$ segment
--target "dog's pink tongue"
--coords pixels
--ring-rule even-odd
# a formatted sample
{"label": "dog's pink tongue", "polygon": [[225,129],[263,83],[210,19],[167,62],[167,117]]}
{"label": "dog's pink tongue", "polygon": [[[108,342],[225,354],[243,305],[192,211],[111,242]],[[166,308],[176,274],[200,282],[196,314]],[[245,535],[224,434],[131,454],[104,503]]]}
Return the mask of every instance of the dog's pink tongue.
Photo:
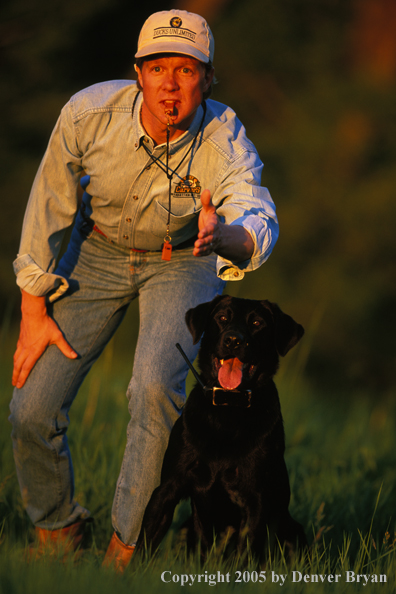
{"label": "dog's pink tongue", "polygon": [[241,384],[242,380],[242,374],[243,364],[240,360],[236,358],[225,360],[218,373],[218,379],[221,386],[225,389],[231,390],[237,388]]}

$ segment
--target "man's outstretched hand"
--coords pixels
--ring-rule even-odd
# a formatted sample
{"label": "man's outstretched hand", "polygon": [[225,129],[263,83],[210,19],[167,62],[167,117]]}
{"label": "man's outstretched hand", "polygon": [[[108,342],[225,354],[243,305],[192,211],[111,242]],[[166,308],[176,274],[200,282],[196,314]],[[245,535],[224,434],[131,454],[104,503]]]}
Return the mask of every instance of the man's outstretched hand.
{"label": "man's outstretched hand", "polygon": [[245,228],[240,225],[229,225],[221,222],[217,214],[211,199],[211,195],[209,190],[203,190],[201,197],[202,208],[198,220],[198,238],[195,242],[193,252],[193,256],[208,256],[214,252],[220,256],[234,262],[238,262],[247,260],[252,256],[254,249],[254,244],[251,235]]}
{"label": "man's outstretched hand", "polygon": [[217,216],[215,208],[212,203],[210,191],[205,189],[202,193],[201,198],[202,208],[199,216],[198,225],[199,231],[197,240],[195,241],[193,253],[194,256],[205,256],[210,254],[218,249],[220,242],[221,230],[219,217]]}

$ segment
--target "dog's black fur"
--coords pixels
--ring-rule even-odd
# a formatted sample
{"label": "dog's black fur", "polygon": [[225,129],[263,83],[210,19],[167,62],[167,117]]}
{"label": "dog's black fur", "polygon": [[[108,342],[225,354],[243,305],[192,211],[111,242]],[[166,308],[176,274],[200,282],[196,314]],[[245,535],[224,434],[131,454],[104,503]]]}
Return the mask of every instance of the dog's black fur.
{"label": "dog's black fur", "polygon": [[[175,507],[181,499],[191,498],[192,516],[188,524],[187,544],[193,548],[199,540],[203,550],[211,548],[215,534],[233,531],[239,550],[246,545],[246,538],[255,556],[261,559],[266,549],[285,545],[287,555],[299,547],[306,547],[306,539],[302,526],[291,517],[288,510],[290,495],[289,479],[284,459],[285,439],[279,399],[273,379],[279,364],[279,355],[284,356],[300,340],[305,330],[276,305],[267,301],[246,300],[227,296],[218,296],[211,302],[202,304],[187,312],[186,321],[196,344],[202,338],[199,354],[199,366],[207,392],[197,383],[188,398],[182,414],[173,428],[163,463],[160,487],[155,490],[146,509],[137,548],[141,551],[147,543],[154,552],[171,524]],[[239,395],[227,390],[219,392],[218,405],[213,404],[212,387],[219,387],[219,377],[229,385],[241,381],[238,387]],[[229,363],[224,379],[219,372],[222,360],[236,362],[236,372]],[[249,400],[246,390],[251,390],[250,407]],[[224,406],[224,398],[231,402]]]}

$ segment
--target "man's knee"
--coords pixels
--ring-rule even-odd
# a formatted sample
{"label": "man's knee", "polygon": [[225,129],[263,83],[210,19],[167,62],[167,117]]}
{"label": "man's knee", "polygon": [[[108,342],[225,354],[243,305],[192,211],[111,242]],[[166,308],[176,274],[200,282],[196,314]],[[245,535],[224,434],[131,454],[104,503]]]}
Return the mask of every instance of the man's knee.
{"label": "man's knee", "polygon": [[26,395],[21,394],[22,390],[15,389],[10,405],[10,413],[9,420],[12,425],[12,437],[18,439],[26,440],[27,439],[34,441],[38,436],[45,436],[50,432],[51,421],[48,421],[47,416],[42,405],[42,399],[38,398],[30,398]]}
{"label": "man's knee", "polygon": [[144,380],[133,377],[130,383],[127,392],[127,397],[129,401],[129,409],[132,416],[139,416],[153,422],[163,422],[171,428],[180,414],[185,402],[185,394],[184,385],[172,382],[167,378],[156,377],[146,378]]}

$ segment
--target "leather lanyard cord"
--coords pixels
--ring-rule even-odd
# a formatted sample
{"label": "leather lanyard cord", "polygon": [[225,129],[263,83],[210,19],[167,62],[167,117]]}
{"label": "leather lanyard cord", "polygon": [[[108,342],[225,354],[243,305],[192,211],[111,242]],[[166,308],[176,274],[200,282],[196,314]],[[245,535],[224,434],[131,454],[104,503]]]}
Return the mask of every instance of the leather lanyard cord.
{"label": "leather lanyard cord", "polygon": [[[164,242],[170,244],[171,239],[170,234],[171,201],[172,187],[172,179],[186,159],[191,152],[196,141],[202,129],[206,114],[207,109],[205,99],[202,103],[203,111],[203,115],[198,129],[188,150],[174,170],[170,169],[169,164],[170,151],[169,147],[170,141],[170,127],[169,112],[168,115],[168,119],[166,139],[166,164],[165,168],[160,159],[163,155],[163,154],[156,158],[143,143],[144,149],[151,159],[153,163],[157,165],[166,175],[169,181],[168,196],[169,196],[168,205],[168,210],[167,229]],[[135,107],[138,96],[140,92],[139,90],[134,100],[132,108],[132,118],[133,116]]]}
{"label": "leather lanyard cord", "polygon": [[169,181],[169,199],[168,222],[167,236],[169,233],[172,193],[172,179],[175,174],[180,168],[191,152],[201,130],[206,116],[206,102],[202,101],[203,115],[198,129],[188,150],[175,169],[171,170],[169,167],[169,148],[170,126],[169,117],[168,120],[168,124],[166,132],[166,169],[162,164],[159,157],[155,157],[150,152],[146,145],[142,144],[144,149],[151,159],[166,175]]}
{"label": "leather lanyard cord", "polygon": [[170,224],[171,202],[171,189],[172,177],[174,173],[170,174],[169,171],[169,151],[170,129],[170,125],[169,112],[168,115],[167,129],[166,148],[166,174],[169,182],[168,197],[169,195],[168,206],[168,210],[167,229],[165,238],[164,242],[165,241],[171,242],[170,231]]}

